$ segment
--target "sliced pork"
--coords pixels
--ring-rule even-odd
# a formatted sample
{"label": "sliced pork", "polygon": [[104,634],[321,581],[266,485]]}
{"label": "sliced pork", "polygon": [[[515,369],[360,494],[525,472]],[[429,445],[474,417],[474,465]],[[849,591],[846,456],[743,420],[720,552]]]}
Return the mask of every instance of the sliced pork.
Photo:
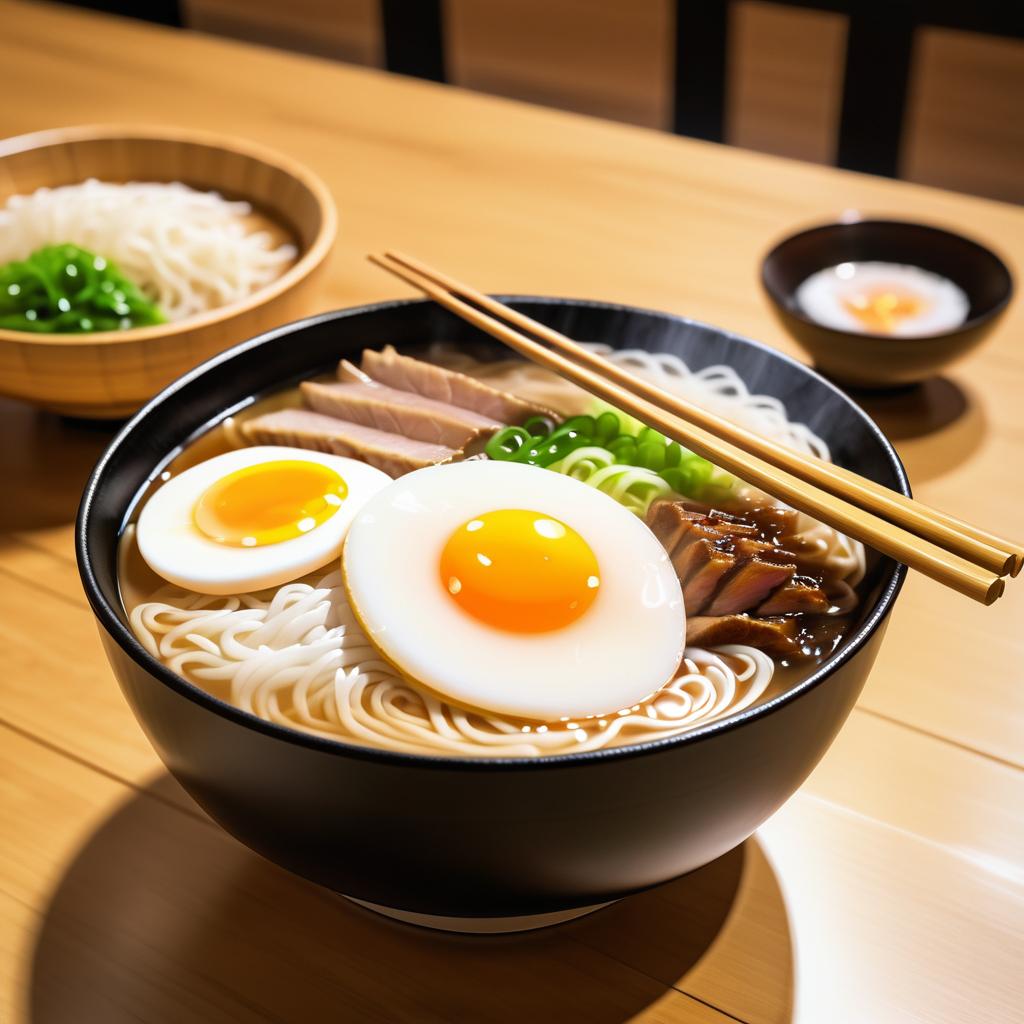
{"label": "sliced pork", "polygon": [[251,443],[287,445],[361,459],[394,477],[430,465],[449,461],[458,453],[450,447],[422,441],[303,409],[286,409],[253,418],[242,424],[241,431]]}
{"label": "sliced pork", "polygon": [[399,390],[415,392],[425,397],[475,412],[481,415],[506,424],[518,424],[534,415],[547,415],[548,410],[492,387],[470,376],[400,354],[392,346],[387,346],[381,351],[364,350],[361,363],[362,372],[380,383]]}
{"label": "sliced pork", "polygon": [[300,386],[305,404],[314,411],[366,426],[420,440],[460,449],[470,441],[484,434],[491,434],[505,424],[486,416],[412,392],[399,390],[382,384],[353,381],[327,384],[308,381]]}
{"label": "sliced pork", "polygon": [[347,359],[342,359],[338,365],[336,373],[339,381],[345,383],[356,382],[371,385],[376,383],[370,376],[357,367]]}

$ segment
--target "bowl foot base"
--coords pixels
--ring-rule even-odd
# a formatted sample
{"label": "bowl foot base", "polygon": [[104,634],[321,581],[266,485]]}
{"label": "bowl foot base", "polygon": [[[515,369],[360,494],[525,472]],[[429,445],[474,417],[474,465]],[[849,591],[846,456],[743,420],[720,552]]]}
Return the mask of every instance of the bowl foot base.
{"label": "bowl foot base", "polygon": [[458,917],[422,914],[376,904],[348,896],[344,898],[364,908],[400,922],[441,931],[480,934],[506,934],[553,926],[579,918],[609,905],[607,902],[560,911],[530,915],[499,917]]}

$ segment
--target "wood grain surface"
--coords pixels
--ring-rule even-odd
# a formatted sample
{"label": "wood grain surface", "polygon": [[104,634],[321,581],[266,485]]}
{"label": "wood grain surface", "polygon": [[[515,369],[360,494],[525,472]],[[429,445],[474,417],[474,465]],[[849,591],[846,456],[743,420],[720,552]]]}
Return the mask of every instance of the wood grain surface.
{"label": "wood grain surface", "polygon": [[[860,704],[826,758],[794,799],[741,848],[686,878],[557,930],[486,941],[436,935],[384,922],[270,866],[216,829],[166,775],[121,698],[103,658],[73,563],[72,523],[81,487],[110,430],[66,421],[0,400],[0,639],[0,1021],[18,1024],[365,1021],[803,1022],[1010,1021],[1022,1005],[1024,798],[1024,588],[1018,582],[994,608],[981,608],[920,577],[909,580]],[[249,137],[286,152],[323,175],[338,202],[341,228],[319,309],[395,296],[400,287],[362,259],[366,251],[401,247],[488,290],[592,297],[652,306],[716,323],[795,353],[755,283],[759,258],[779,235],[850,209],[920,218],[967,231],[1001,251],[1019,276],[1024,260],[1024,212],[998,203],[707,145],[301,57],[54,7],[1,2],[0,73],[15,101],[0,107],[0,134],[110,119],[185,125]],[[1020,533],[1024,313],[1018,300],[984,349],[917,392],[872,399],[866,405],[895,440],[921,498],[1001,532]]]}

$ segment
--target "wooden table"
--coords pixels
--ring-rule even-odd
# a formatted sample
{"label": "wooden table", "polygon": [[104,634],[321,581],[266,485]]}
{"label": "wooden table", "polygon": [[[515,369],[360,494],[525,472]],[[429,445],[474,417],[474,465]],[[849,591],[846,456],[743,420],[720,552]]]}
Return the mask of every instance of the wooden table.
{"label": "wooden table", "polygon": [[[0,629],[4,652],[0,678],[0,1021],[41,1024],[257,1021],[518,1021],[522,1020],[756,1022],[1010,1021],[1023,1004],[1022,941],[1024,586],[986,610],[916,577],[906,587],[872,678],[840,738],[802,790],[743,847],[693,876],[559,930],[485,942],[394,927],[272,867],[218,831],[165,774],[117,691],[100,649],[73,562],[71,526],[81,486],[109,434],[2,401],[0,408]],[[325,176],[341,209],[341,232],[320,307],[344,306],[397,294],[397,283],[364,263],[363,253],[389,245],[422,255],[490,290],[609,298],[684,313],[793,351],[755,282],[759,258],[776,236],[850,208],[921,218],[968,231],[998,248],[1019,271],[1024,264],[1024,213],[1010,206],[707,145],[323,62],[57,8],[0,3],[0,134],[106,119],[177,123],[252,137],[298,157]],[[1024,306],[1019,299],[987,347],[913,397],[872,401],[870,409],[895,438],[920,496],[998,531],[1020,533],[1024,431]]]}

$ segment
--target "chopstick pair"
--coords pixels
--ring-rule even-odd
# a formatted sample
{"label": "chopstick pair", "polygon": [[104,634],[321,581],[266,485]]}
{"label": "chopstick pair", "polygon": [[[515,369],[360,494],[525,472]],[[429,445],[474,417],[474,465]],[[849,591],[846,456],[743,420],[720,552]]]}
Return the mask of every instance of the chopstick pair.
{"label": "chopstick pair", "polygon": [[[531,361],[549,369],[626,412],[723,469],[838,530],[988,606],[1004,592],[1003,575],[1017,575],[1024,563],[1024,545],[1009,542],[814,456],[800,454],[735,425],[611,363],[568,338],[456,280],[406,255],[391,251],[368,259],[423,292],[437,303],[505,343]],[[514,328],[519,327],[551,345],[551,349]]]}

